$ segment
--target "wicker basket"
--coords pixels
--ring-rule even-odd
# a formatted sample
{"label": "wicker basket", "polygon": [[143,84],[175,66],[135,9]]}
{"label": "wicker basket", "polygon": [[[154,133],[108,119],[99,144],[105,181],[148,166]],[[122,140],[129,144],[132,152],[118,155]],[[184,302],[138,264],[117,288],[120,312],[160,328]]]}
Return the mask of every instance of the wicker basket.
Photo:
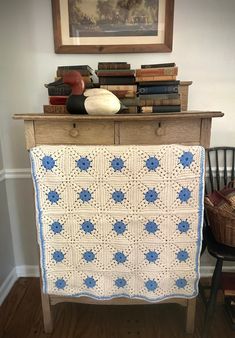
{"label": "wicker basket", "polygon": [[230,246],[235,247],[235,186],[235,181],[232,181],[220,191],[214,191],[210,194],[205,197],[205,206],[209,220],[210,226],[213,234],[217,242]]}
{"label": "wicker basket", "polygon": [[235,247],[235,213],[230,212],[224,209],[209,205],[206,202],[205,206],[209,220],[210,226],[213,234],[217,242],[221,243],[228,246]]}

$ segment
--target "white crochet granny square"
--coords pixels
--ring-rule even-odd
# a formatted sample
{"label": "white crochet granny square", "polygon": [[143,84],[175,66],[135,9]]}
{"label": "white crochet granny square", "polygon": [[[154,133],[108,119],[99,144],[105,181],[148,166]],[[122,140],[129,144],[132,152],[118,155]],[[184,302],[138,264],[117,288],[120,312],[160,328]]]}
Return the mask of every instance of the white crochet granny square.
{"label": "white crochet granny square", "polygon": [[30,153],[35,194],[37,217],[38,240],[40,248],[40,260],[44,293],[71,296],[86,296],[98,299],[110,299],[116,297],[139,298],[153,303],[166,298],[179,297],[192,298],[198,294],[199,263],[202,235],[204,183],[204,149],[199,146],[165,145],[157,146],[121,146],[39,146],[32,149]]}

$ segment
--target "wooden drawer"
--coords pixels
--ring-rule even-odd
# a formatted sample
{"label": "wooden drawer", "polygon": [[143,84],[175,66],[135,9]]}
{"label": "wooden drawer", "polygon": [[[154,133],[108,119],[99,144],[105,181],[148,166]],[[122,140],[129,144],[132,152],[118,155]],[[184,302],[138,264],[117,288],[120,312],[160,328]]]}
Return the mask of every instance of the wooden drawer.
{"label": "wooden drawer", "polygon": [[136,121],[120,122],[120,144],[170,144],[174,143],[183,144],[200,144],[200,131],[201,121],[200,119],[184,120],[173,119],[168,121],[164,120],[160,121]]}
{"label": "wooden drawer", "polygon": [[49,144],[88,144],[92,145],[107,144],[114,144],[114,123],[105,121],[106,122],[98,121],[80,121],[77,123],[70,122],[44,121],[35,121],[34,124],[35,135],[36,145]]}

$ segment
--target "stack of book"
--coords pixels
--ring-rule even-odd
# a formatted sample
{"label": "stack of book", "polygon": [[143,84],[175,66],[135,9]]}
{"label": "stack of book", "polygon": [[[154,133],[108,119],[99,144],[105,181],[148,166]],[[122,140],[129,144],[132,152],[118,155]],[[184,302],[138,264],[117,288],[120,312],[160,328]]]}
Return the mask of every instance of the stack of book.
{"label": "stack of book", "polygon": [[71,71],[75,70],[80,72],[84,81],[86,88],[92,88],[98,86],[98,78],[94,70],[88,65],[75,65],[71,66],[58,66],[57,68],[55,80],[51,83],[45,85],[48,91],[49,104],[43,106],[44,113],[52,114],[56,113],[57,114],[64,114],[68,113],[66,109],[66,104],[68,96],[71,94],[71,87],[68,85],[63,83],[63,77],[65,73]]}
{"label": "stack of book", "polygon": [[135,70],[131,69],[131,65],[126,62],[98,62],[98,69],[96,73],[99,79],[100,88],[106,89],[110,91],[117,96],[122,103],[125,108],[124,108],[123,112],[134,113],[138,113],[138,107],[139,103],[138,99],[136,95],[137,91],[137,87],[135,77]]}
{"label": "stack of book", "polygon": [[166,63],[164,64],[157,64],[141,65],[141,69],[136,69],[136,81],[138,84],[138,88],[140,111],[143,113],[150,113],[173,112],[181,112],[181,100],[179,92],[179,87],[180,81],[177,81],[176,79],[178,72],[178,67],[176,67],[175,63]]}

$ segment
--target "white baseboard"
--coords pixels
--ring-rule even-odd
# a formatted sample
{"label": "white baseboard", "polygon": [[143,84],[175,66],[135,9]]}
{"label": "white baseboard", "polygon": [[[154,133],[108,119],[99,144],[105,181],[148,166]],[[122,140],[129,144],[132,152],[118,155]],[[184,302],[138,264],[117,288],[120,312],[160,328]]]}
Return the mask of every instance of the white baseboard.
{"label": "white baseboard", "polygon": [[0,182],[9,179],[27,179],[31,178],[31,172],[29,168],[16,168],[14,169],[4,169],[0,170]]}
{"label": "white baseboard", "polygon": [[34,265],[30,266],[23,265],[21,266],[15,266],[6,278],[2,285],[0,285],[0,307],[4,300],[7,296],[14,284],[19,277],[39,277],[39,267]]}
{"label": "white baseboard", "polygon": [[[212,277],[213,272],[214,270],[214,266],[201,266],[200,271],[200,276],[203,277]],[[235,273],[235,264],[233,265],[227,266],[223,266],[223,272],[231,272]]]}
{"label": "white baseboard", "polygon": [[22,265],[20,266],[16,266],[16,274],[18,278],[21,277],[39,277],[39,267],[36,265]]}
{"label": "white baseboard", "polygon": [[5,169],[4,172],[5,179],[18,179],[31,178],[31,172],[29,168],[18,168],[14,169]]}
{"label": "white baseboard", "polygon": [[2,170],[0,170],[0,182],[5,180],[5,172],[2,168]]}
{"label": "white baseboard", "polygon": [[[36,265],[20,265],[22,266],[17,266],[14,268],[12,270],[3,283],[0,287],[0,305],[1,305],[13,286],[16,281],[19,277],[39,277],[39,267]],[[213,273],[214,269],[214,266],[201,266],[200,271],[200,276],[203,277],[211,277]],[[232,266],[224,266],[223,269],[224,272],[235,272],[235,265],[230,265]]]}
{"label": "white baseboard", "polygon": [[0,287],[0,307],[1,305],[8,294],[16,281],[18,277],[16,273],[16,268],[13,268],[12,270],[7,277],[3,283]]}

